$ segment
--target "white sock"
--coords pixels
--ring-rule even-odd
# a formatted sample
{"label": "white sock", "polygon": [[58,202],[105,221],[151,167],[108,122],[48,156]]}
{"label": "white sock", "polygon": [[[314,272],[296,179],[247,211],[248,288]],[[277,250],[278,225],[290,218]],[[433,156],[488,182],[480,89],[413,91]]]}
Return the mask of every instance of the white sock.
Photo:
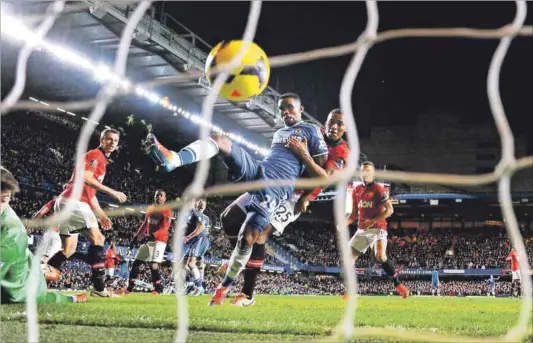
{"label": "white sock", "polygon": [[238,277],[238,276],[242,271],[245,267],[249,260],[252,252],[252,247],[248,248],[241,249],[238,247],[239,243],[238,243],[233,252],[231,256],[229,261],[229,265],[224,279],[221,284],[222,286],[227,287],[231,285],[234,279]]}
{"label": "white sock", "polygon": [[183,165],[191,164],[199,161],[201,156],[203,160],[204,159],[209,159],[215,156],[219,153],[219,148],[216,142],[210,137],[209,137],[203,141],[204,143],[203,145],[201,140],[195,141],[182,149],[177,153],[173,151],[172,152],[173,157],[170,162],[171,166],[175,168],[179,167]]}
{"label": "white sock", "polygon": [[205,264],[202,264],[199,269],[200,273],[200,277],[203,281],[204,278],[205,270]]}
{"label": "white sock", "polygon": [[200,278],[200,271],[199,271],[197,266],[195,264],[193,267],[189,267],[191,271],[193,277],[193,281],[199,280]]}

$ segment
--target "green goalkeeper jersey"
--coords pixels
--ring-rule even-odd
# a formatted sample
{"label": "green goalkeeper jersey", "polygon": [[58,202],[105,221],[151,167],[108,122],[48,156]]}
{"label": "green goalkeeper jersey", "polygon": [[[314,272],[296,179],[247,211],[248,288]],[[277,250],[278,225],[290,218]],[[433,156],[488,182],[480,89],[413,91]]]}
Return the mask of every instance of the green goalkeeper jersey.
{"label": "green goalkeeper jersey", "polygon": [[[32,265],[34,262],[32,254],[28,248],[28,237],[25,231],[24,225],[13,209],[8,204],[0,217],[1,221],[0,242],[1,242],[0,259],[0,284],[2,291],[2,298],[7,297],[7,299],[2,299],[2,303],[9,302],[25,302],[27,293],[28,282]],[[41,302],[46,297],[47,287],[43,274],[39,271],[37,291],[38,302]]]}

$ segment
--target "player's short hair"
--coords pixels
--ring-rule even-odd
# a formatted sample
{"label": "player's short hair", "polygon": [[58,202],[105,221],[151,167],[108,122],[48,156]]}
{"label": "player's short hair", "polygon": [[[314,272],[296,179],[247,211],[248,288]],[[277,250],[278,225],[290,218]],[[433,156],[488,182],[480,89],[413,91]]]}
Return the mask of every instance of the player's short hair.
{"label": "player's short hair", "polygon": [[165,196],[167,194],[165,190],[161,189],[158,189],[154,192],[157,193],[165,193]]}
{"label": "player's short hair", "polygon": [[336,108],[336,109],[331,110],[329,114],[327,115],[341,114],[343,113],[340,108]]}
{"label": "player's short hair", "polygon": [[11,172],[2,166],[0,166],[0,177],[1,181],[0,188],[2,190],[9,190],[15,193],[20,191],[19,184],[18,182],[11,173]]}
{"label": "player's short hair", "polygon": [[301,98],[298,94],[294,93],[285,93],[281,95],[280,94],[279,100],[285,99],[287,98],[291,98],[296,100],[301,103]]}
{"label": "player's short hair", "polygon": [[118,135],[120,138],[120,133],[119,131],[115,129],[109,128],[110,129],[106,129],[101,132],[100,139],[101,140],[109,133],[113,133]]}
{"label": "player's short hair", "polygon": [[372,166],[374,169],[375,167],[373,163],[374,162],[368,161],[364,161],[366,162],[361,163],[361,167],[366,166]]}

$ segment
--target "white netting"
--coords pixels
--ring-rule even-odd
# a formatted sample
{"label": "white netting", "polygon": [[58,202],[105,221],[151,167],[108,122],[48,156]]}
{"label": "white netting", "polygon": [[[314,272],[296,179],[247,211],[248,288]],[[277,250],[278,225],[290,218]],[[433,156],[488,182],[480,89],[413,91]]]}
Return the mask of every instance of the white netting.
{"label": "white netting", "polygon": [[[523,301],[518,325],[510,329],[504,340],[521,340],[527,333],[532,302],[530,270],[524,245],[513,209],[511,200],[510,179],[516,171],[533,166],[533,156],[516,160],[514,152],[514,138],[506,118],[499,94],[499,75],[502,64],[512,39],[518,35],[533,36],[533,26],[524,26],[527,10],[526,1],[516,1],[516,14],[512,23],[499,29],[485,30],[465,28],[421,29],[401,29],[377,33],[379,14],[376,2],[366,1],[368,24],[355,43],[270,58],[271,66],[278,67],[323,58],[355,53],[343,79],[340,96],[340,103],[348,128],[348,139],[351,149],[348,165],[345,170],[327,179],[299,180],[297,186],[303,188],[312,188],[337,182],[339,190],[351,179],[360,175],[356,169],[359,155],[359,141],[351,104],[352,89],[367,52],[374,44],[392,39],[410,37],[462,37],[482,39],[500,39],[500,43],[493,56],[487,79],[487,91],[495,123],[501,138],[502,158],[493,173],[480,175],[460,175],[394,172],[377,172],[376,177],[405,183],[459,185],[478,185],[499,182],[498,192],[503,215],[512,244],[518,252],[521,272],[524,276],[522,284]],[[76,148],[76,171],[73,198],[78,198],[82,191],[83,156],[87,150],[89,138],[113,97],[120,93],[133,92],[135,87],[123,78],[129,50],[134,31],[152,2],[140,2],[124,29],[110,79],[102,88],[95,99],[68,103],[39,103],[19,100],[25,85],[27,60],[36,45],[57,56],[57,49],[52,49],[43,39],[65,7],[65,1],[55,1],[50,5],[35,33],[25,40],[17,61],[15,84],[0,106],[2,115],[14,109],[27,108],[75,110],[92,108],[92,112],[83,126]],[[262,181],[237,184],[220,185],[204,189],[209,164],[207,160],[199,163],[194,180],[187,190],[184,202],[178,201],[168,204],[174,208],[181,208],[182,212],[188,209],[196,198],[201,195],[236,194],[265,187]],[[352,334],[427,340],[447,340],[443,337],[379,329],[354,329],[357,297],[351,296],[338,334],[343,338],[352,337]],[[341,229],[338,237],[349,295],[356,293],[356,275],[351,263],[347,231]],[[202,118],[210,124],[217,93],[232,66],[212,72],[220,72],[211,91],[202,106]],[[30,293],[35,287],[34,282],[28,289],[27,315],[28,323],[28,341],[38,342],[38,327],[35,297]],[[187,336],[188,318],[186,297],[178,295],[178,327],[176,337],[176,342],[184,342]],[[253,41],[261,9],[261,1],[251,1],[249,19],[242,39],[248,42]],[[73,203],[69,201],[62,211],[34,225],[50,227],[66,220],[73,211]],[[179,76],[157,79],[140,86],[154,86],[195,79],[201,76],[200,70]],[[335,202],[335,222],[345,229],[344,208],[345,197],[336,197]],[[173,245],[179,257],[185,224],[180,214]],[[137,213],[144,208],[139,207],[131,211],[120,209],[107,213],[111,217]],[[7,25],[18,25],[19,34],[25,30],[24,23],[12,20],[8,22],[2,17],[2,32]],[[91,65],[89,61],[69,61],[84,69]],[[201,125],[200,137],[206,137],[209,132],[209,125]],[[43,251],[42,244],[38,247],[35,259],[39,261]],[[273,182],[273,185],[292,184],[291,180]],[[238,64],[243,55],[241,51],[231,65]],[[34,263],[33,276],[37,275],[39,263]],[[483,341],[502,340],[502,338],[490,338]],[[476,338],[462,338],[474,342]],[[174,268],[180,268],[180,264],[175,263]]]}

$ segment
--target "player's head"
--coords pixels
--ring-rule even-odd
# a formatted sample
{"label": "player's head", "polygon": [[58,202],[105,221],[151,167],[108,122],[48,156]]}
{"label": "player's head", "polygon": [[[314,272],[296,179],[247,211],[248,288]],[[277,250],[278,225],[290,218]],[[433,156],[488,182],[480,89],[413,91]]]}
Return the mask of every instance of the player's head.
{"label": "player's head", "polygon": [[302,119],[302,114],[305,108],[302,106],[300,96],[294,93],[286,93],[281,95],[278,101],[278,108],[280,112],[282,118],[286,126],[291,126],[301,121]]}
{"label": "player's head", "polygon": [[343,137],[343,136],[346,131],[346,127],[344,121],[344,116],[340,109],[333,109],[328,115],[326,123],[326,135],[329,140],[335,141]]}
{"label": "player's head", "polygon": [[101,132],[100,139],[100,147],[107,153],[111,153],[117,149],[120,137],[120,134],[118,130],[112,129],[105,129],[105,130]]}
{"label": "player's head", "polygon": [[361,164],[361,178],[364,183],[370,183],[374,181],[375,172],[375,168],[373,163],[369,161],[366,161]]}
{"label": "player's head", "polygon": [[154,197],[154,202],[159,205],[160,205],[165,203],[167,198],[166,193],[164,190],[159,189],[157,190],[156,191]]}
{"label": "player's head", "polygon": [[0,202],[2,205],[7,204],[10,202],[12,195],[20,190],[18,182],[8,170],[1,166],[0,167],[0,174],[1,180],[0,191]]}
{"label": "player's head", "polygon": [[196,201],[195,206],[195,208],[198,210],[202,211],[205,210],[206,206],[207,203],[205,198],[200,198]]}

